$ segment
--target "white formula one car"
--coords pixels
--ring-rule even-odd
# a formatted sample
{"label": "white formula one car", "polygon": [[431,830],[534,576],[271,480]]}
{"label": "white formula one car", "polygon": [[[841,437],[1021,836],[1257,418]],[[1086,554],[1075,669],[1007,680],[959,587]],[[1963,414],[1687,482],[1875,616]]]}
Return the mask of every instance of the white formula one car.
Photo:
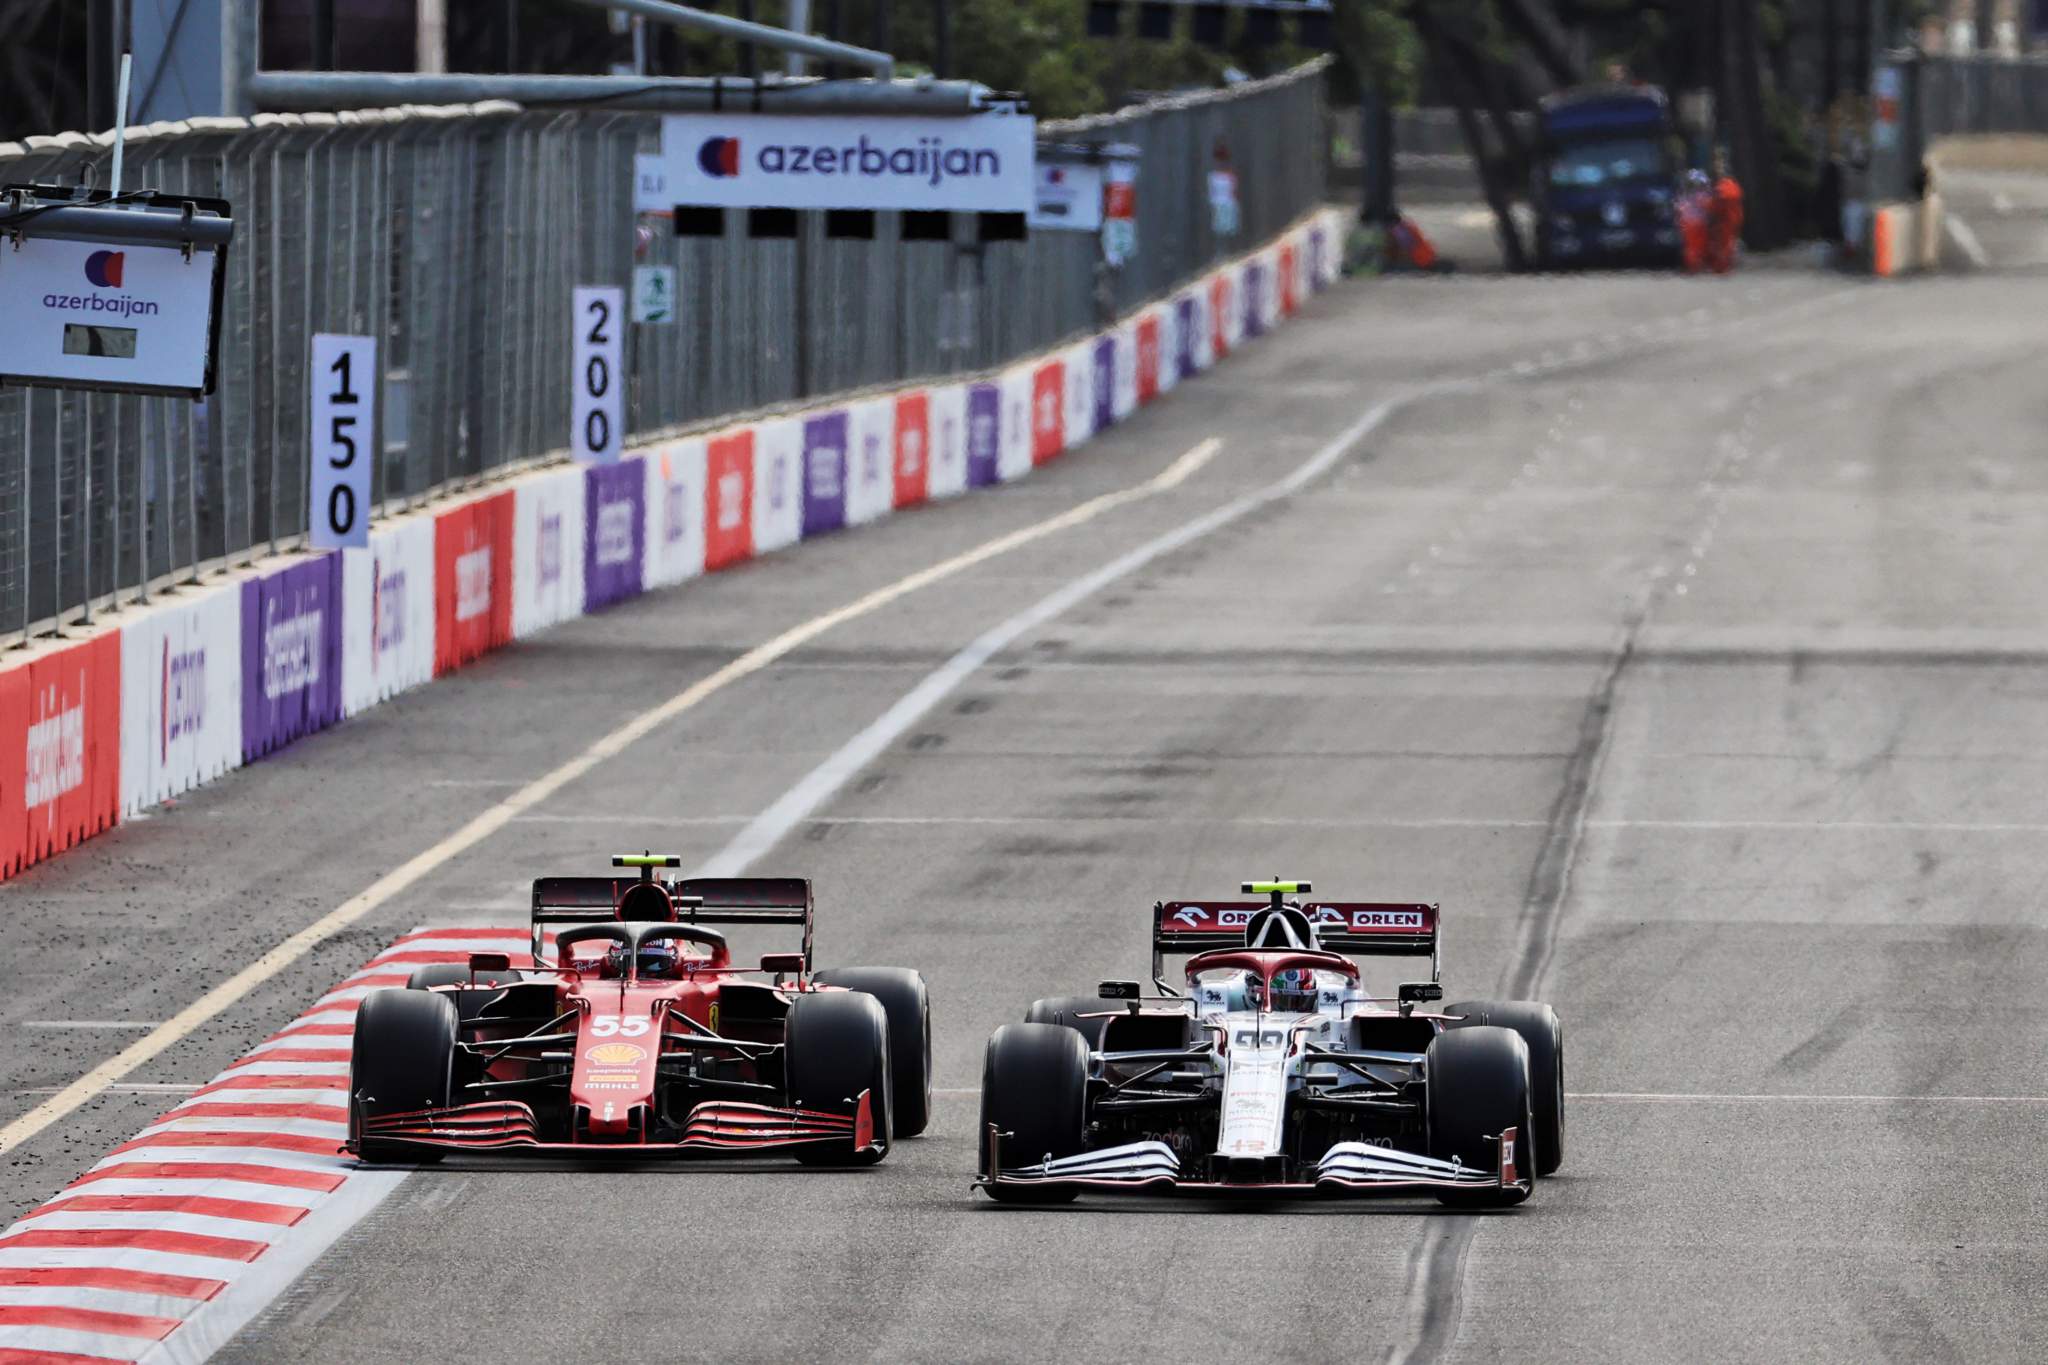
{"label": "white formula one car", "polygon": [[[1001,1202],[1063,1202],[1082,1192],[1239,1194],[1251,1196],[1429,1194],[1453,1206],[1505,1206],[1527,1199],[1535,1177],[1556,1171],[1563,1157],[1563,1027],[1550,1006],[1528,1002],[1455,1004],[1437,1014],[1415,1008],[1441,999],[1438,906],[1288,900],[1311,890],[1309,882],[1245,882],[1265,902],[1163,902],[1154,907],[1152,997],[1127,980],[1102,983],[1098,996],[1040,999],[1021,1023],[998,1028],[987,1046],[982,1096],[979,1188]],[[1431,960],[1430,981],[1400,985],[1393,1003],[1367,993],[1356,957],[1422,955]],[[1178,990],[1163,975],[1166,953],[1191,953]]]}

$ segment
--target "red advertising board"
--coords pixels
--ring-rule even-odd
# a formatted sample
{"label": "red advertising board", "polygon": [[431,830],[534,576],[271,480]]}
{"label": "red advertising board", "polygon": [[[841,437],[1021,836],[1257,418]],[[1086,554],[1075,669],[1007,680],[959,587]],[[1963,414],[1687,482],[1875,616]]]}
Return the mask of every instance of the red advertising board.
{"label": "red advertising board", "polygon": [[1061,360],[1050,360],[1033,371],[1031,427],[1033,465],[1042,464],[1058,456],[1064,448],[1065,367]]}
{"label": "red advertising board", "polygon": [[1219,272],[1212,280],[1210,286],[1210,308],[1213,354],[1216,361],[1223,358],[1229,353],[1229,331],[1227,320],[1232,300],[1231,278],[1227,272]]}
{"label": "red advertising board", "polygon": [[747,560],[753,555],[752,520],[754,465],[754,430],[750,427],[708,440],[706,450],[705,568],[708,572]]}
{"label": "red advertising board", "polygon": [[515,494],[507,491],[459,506],[435,518],[435,674],[444,674],[512,640],[512,573]]}
{"label": "red advertising board", "polygon": [[1290,316],[1297,312],[1299,305],[1297,278],[1298,263],[1296,246],[1291,242],[1285,242],[1278,248],[1278,272],[1280,280],[1280,301],[1282,314]]}
{"label": "red advertising board", "polygon": [[1136,326],[1136,351],[1137,395],[1140,403],[1148,403],[1158,396],[1161,337],[1160,317],[1156,312],[1150,312],[1140,318]]}
{"label": "red advertising board", "polygon": [[11,828],[0,839],[0,857],[12,844],[14,869],[36,862],[111,827],[117,819],[119,799],[121,646],[118,633],[110,633],[37,659],[0,679],[0,811]]}
{"label": "red advertising board", "polygon": [[894,486],[894,506],[899,508],[923,503],[928,495],[928,478],[931,444],[928,394],[920,390],[902,395],[897,399],[895,415]]}

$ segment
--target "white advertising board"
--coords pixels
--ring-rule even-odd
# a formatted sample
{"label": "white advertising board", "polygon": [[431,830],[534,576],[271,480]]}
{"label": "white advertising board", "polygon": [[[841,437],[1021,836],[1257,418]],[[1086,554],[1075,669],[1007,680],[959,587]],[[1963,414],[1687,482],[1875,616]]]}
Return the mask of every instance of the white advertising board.
{"label": "white advertising board", "polygon": [[1071,448],[1087,441],[1095,433],[1095,340],[1091,339],[1070,348],[1063,355],[1063,416],[1064,448]]}
{"label": "white advertising board", "polygon": [[752,529],[755,554],[761,554],[788,546],[800,538],[802,522],[801,474],[803,446],[803,423],[788,418],[763,421],[755,427]]}
{"label": "white advertising board", "polygon": [[584,601],[585,529],[587,476],[583,469],[573,468],[525,477],[516,484],[513,559],[513,635],[522,638],[553,624],[582,614]]}
{"label": "white advertising board", "polygon": [[1034,367],[1026,363],[1004,371],[999,380],[999,428],[997,477],[1000,482],[1008,482],[1029,473],[1033,466],[1033,391]]}
{"label": "white advertising board", "polygon": [[205,385],[210,358],[215,252],[198,248],[188,262],[179,248],[129,245],[114,249],[92,242],[27,237],[0,252],[0,378],[196,394]]}
{"label": "white advertising board", "polygon": [[121,812],[127,816],[207,781],[240,764],[242,757],[242,588],[238,582],[214,588],[183,591],[176,607],[160,602],[121,631]]}
{"label": "white advertising board", "polygon": [[354,715],[403,690],[433,679],[436,643],[435,598],[436,540],[434,518],[422,514],[388,523],[369,534],[367,548],[342,555],[342,705],[344,714]]}
{"label": "white advertising board", "polygon": [[849,409],[849,438],[847,454],[846,524],[859,525],[881,518],[893,510],[894,470],[895,398],[885,397],[852,404]]}
{"label": "white advertising board", "polygon": [[927,497],[934,500],[958,495],[966,490],[967,464],[967,389],[965,385],[953,384],[928,389],[929,465]]}
{"label": "white advertising board", "polygon": [[1119,422],[1129,417],[1138,407],[1138,339],[1136,321],[1130,321],[1118,327],[1113,334],[1114,358],[1114,384],[1111,407],[1114,417]]}
{"label": "white advertising board", "polygon": [[644,452],[646,478],[643,582],[646,588],[676,584],[703,572],[705,552],[705,514],[706,442],[701,436],[678,439]]}
{"label": "white advertising board", "polygon": [[694,113],[665,116],[661,130],[666,193],[677,205],[817,209],[882,209],[1029,213],[1034,205],[1035,120],[1025,114],[993,112],[951,117]]}
{"label": "white advertising board", "polygon": [[1104,192],[1104,169],[1100,164],[1041,162],[1035,166],[1035,195],[1029,225],[1035,229],[1061,229],[1095,231],[1101,228]]}

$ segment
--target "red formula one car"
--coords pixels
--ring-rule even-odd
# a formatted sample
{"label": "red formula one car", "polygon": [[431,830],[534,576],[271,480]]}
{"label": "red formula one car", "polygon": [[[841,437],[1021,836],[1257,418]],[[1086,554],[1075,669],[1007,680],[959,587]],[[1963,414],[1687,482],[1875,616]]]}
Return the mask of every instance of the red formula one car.
{"label": "red formula one car", "polygon": [[[525,1150],[588,1155],[724,1155],[782,1148],[809,1164],[868,1165],[883,1159],[893,1139],[921,1133],[930,1115],[929,1010],[922,976],[900,967],[813,972],[811,883],[800,878],[657,879],[656,869],[679,865],[673,856],[614,857],[637,877],[542,877],[533,886],[533,968],[514,970],[504,954],[475,954],[468,963],[422,967],[403,990],[374,991],[360,1005],[351,1065],[349,1149],[367,1162],[435,1160],[452,1150]],[[801,952],[766,954],[756,969],[734,964],[720,924],[800,925]]]}

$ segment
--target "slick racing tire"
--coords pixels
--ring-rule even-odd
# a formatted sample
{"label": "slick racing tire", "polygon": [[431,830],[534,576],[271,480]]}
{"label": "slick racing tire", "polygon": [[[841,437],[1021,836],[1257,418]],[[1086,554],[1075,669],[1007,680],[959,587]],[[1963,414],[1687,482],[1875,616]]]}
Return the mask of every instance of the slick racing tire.
{"label": "slick racing tire", "polygon": [[[1507,1027],[1469,1026],[1440,1033],[1429,1045],[1426,1055],[1426,1124],[1430,1155],[1442,1160],[1459,1159],[1466,1166],[1490,1171],[1498,1168],[1499,1155],[1498,1137],[1511,1126],[1526,1134],[1532,1130],[1528,1050],[1520,1035]],[[1472,1188],[1437,1190],[1438,1202],[1454,1207],[1500,1207],[1519,1203],[1527,1197],[1527,1189]]]}
{"label": "slick racing tire", "polygon": [[890,1068],[889,1021],[882,1003],[869,994],[848,991],[797,995],[791,1003],[786,1022],[785,1069],[789,1101],[793,1107],[842,1114],[855,1112],[854,1099],[867,1092],[876,1143],[869,1150],[856,1150],[850,1141],[797,1148],[796,1159],[803,1164],[827,1166],[870,1166],[884,1159],[891,1145],[892,1092]]}
{"label": "slick racing tire", "polygon": [[[380,990],[363,997],[357,1016],[351,1054],[350,1085],[352,1108],[366,1116],[403,1113],[449,1105],[459,1023],[456,1006],[449,996],[410,990]],[[445,1153],[435,1148],[415,1148],[366,1140],[360,1143],[359,1157],[365,1162],[438,1160]]]}
{"label": "slick racing tire", "polygon": [[[991,1126],[1004,1135],[1001,1141],[1002,1158],[1007,1166],[1032,1165],[1046,1159],[1076,1155],[1083,1151],[1089,1045],[1075,1027],[1029,1022],[999,1027],[987,1044],[977,1140],[984,1175],[989,1175],[987,1137]],[[1077,1197],[1077,1189],[994,1184],[982,1187],[997,1202],[1028,1204],[1065,1203]]]}
{"label": "slick racing tire", "polygon": [[890,967],[859,967],[820,971],[814,977],[820,983],[872,995],[881,1003],[888,1021],[892,1088],[893,1138],[915,1137],[927,1129],[931,1110],[930,1013],[927,987],[920,973],[910,969]]}
{"label": "slick racing tire", "polygon": [[[1110,1015],[1122,1006],[1118,1003],[1091,996],[1078,997],[1049,997],[1034,1001],[1026,1012],[1025,1022],[1029,1024],[1063,1026],[1080,1034],[1091,1051],[1100,1051]],[[1081,1018],[1081,1014],[1101,1014],[1101,1018]]]}
{"label": "slick racing tire", "polygon": [[1510,1028],[1520,1035],[1527,1046],[1534,1122],[1532,1165],[1538,1176],[1550,1176],[1562,1166],[1565,1150],[1565,1056],[1562,1024],[1554,1009],[1545,1003],[1528,1001],[1484,1001],[1453,1004],[1443,1013],[1465,1016],[1465,1024],[1452,1026],[1490,1025]]}

